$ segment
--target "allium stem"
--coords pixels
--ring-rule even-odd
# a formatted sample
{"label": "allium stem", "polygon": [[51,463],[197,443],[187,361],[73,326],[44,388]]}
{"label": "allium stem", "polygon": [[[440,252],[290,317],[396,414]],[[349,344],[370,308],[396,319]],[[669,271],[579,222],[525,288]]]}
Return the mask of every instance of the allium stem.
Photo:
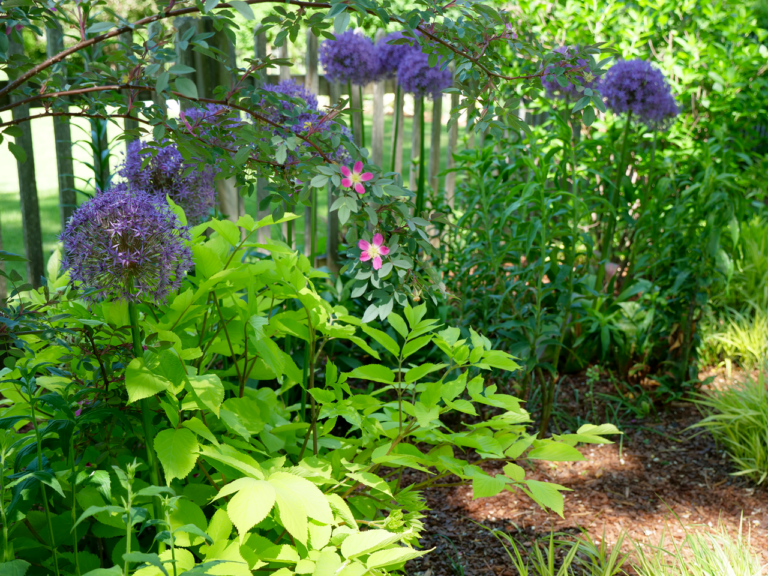
{"label": "allium stem", "polygon": [[365,134],[365,127],[364,104],[364,99],[363,86],[361,85],[359,86],[360,100],[360,105],[361,109],[359,113],[360,115],[361,142],[361,147],[365,148],[365,141],[366,143]]}
{"label": "allium stem", "polygon": [[391,160],[391,171],[395,172],[397,148],[397,144],[401,119],[401,109],[400,105],[401,93],[401,88],[398,82],[396,89],[394,109],[394,136],[392,141]]}
{"label": "allium stem", "polygon": [[[610,203],[615,213],[620,201],[621,192],[620,188],[622,178],[626,169],[625,161],[627,144],[632,118],[632,111],[629,110],[623,136],[619,161],[617,168],[615,183],[610,198]],[[605,273],[605,266],[610,260],[613,246],[612,243],[617,215],[610,214],[603,239],[601,254],[601,259],[604,263],[598,267],[595,284],[595,291],[599,293]]]}
{"label": "allium stem", "polygon": [[421,107],[420,116],[420,127],[419,125],[420,135],[418,171],[417,194],[415,212],[415,216],[419,216],[425,207],[425,141],[425,109],[424,96],[420,96]]}
{"label": "allium stem", "polygon": [[[152,413],[149,407],[148,399],[145,398],[140,401],[140,407],[142,414],[142,422],[146,445],[148,463],[150,470],[150,475],[153,485],[160,486],[159,471],[157,460],[152,444],[153,436],[154,438],[152,423]],[[134,356],[138,358],[143,357],[143,351],[140,333],[138,311],[134,302],[129,302],[128,306],[133,342],[133,348]]]}

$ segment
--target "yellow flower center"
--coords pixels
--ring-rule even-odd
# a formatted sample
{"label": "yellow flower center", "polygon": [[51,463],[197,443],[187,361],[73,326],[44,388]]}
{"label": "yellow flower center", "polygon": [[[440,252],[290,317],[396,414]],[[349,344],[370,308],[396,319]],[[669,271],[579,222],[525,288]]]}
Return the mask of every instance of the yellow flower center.
{"label": "yellow flower center", "polygon": [[353,184],[359,183],[363,182],[361,177],[362,175],[363,174],[359,173],[352,172],[349,178]]}
{"label": "yellow flower center", "polygon": [[381,255],[380,252],[380,247],[371,244],[368,250],[368,253],[372,259],[376,257]]}

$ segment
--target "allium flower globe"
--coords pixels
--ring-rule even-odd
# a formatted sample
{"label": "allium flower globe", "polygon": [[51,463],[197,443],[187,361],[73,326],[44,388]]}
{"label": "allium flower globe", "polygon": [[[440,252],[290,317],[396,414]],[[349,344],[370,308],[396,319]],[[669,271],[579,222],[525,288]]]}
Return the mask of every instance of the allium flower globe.
{"label": "allium flower globe", "polygon": [[407,38],[400,32],[393,32],[380,39],[376,44],[376,49],[378,61],[378,76],[388,78],[395,77],[401,62],[408,54],[415,51],[420,52],[421,48],[414,40],[409,38],[415,44],[390,44],[389,42],[403,38]]}
{"label": "allium flower globe", "polygon": [[129,191],[124,184],[98,194],[79,208],[70,219],[61,237],[64,250],[63,268],[69,271],[71,278],[96,291],[85,297],[91,301],[106,299],[163,302],[170,292],[178,288],[184,275],[192,266],[188,229],[179,225],[178,219],[165,202],[161,203],[154,195],[133,189]]}
{"label": "allium flower globe", "polygon": [[398,68],[398,82],[405,92],[411,93],[417,96],[427,96],[436,97],[444,90],[452,85],[452,76],[449,70],[441,70],[439,61],[437,66],[431,68],[428,62],[429,56],[419,50],[413,50],[404,56]]}
{"label": "allium flower globe", "polygon": [[322,42],[319,51],[319,59],[325,70],[325,74],[328,79],[335,82],[349,82],[353,84],[364,86],[378,77],[379,61],[375,47],[372,41],[362,34],[349,30],[336,36],[336,40],[326,40]]}
{"label": "allium flower globe", "polygon": [[[577,78],[583,88],[594,88],[597,79],[593,78],[589,81],[585,81],[585,74],[590,74],[587,60],[582,58],[578,58],[575,66],[566,62],[560,62],[548,67],[546,71],[554,73],[556,68],[563,68],[567,70],[584,67],[583,70],[580,70],[568,78],[568,84],[563,88],[555,78],[547,79],[546,75],[542,80],[542,84],[547,91],[548,96],[562,98],[568,100],[577,100],[583,96],[583,92],[579,92],[576,85],[569,80]],[[561,46],[553,51],[562,54],[568,59],[574,56],[576,52],[576,48],[571,46]]]}
{"label": "allium flower globe", "polygon": [[[125,162],[117,173],[126,180],[129,189],[143,191],[158,197],[158,201],[165,202],[166,194],[183,209],[188,220],[193,225],[199,224],[207,218],[215,203],[216,193],[214,179],[218,170],[215,166],[207,165],[199,171],[197,165],[186,163],[175,144],[169,141],[165,142],[162,147],[149,149],[147,144],[142,141],[134,141],[128,144]],[[150,158],[149,163],[142,168],[144,158]],[[194,168],[186,173],[190,167]]]}
{"label": "allium flower globe", "polygon": [[650,127],[665,127],[679,114],[679,110],[668,84],[662,72],[645,60],[619,61],[608,70],[600,83],[599,88],[607,107],[617,114],[630,113]]}

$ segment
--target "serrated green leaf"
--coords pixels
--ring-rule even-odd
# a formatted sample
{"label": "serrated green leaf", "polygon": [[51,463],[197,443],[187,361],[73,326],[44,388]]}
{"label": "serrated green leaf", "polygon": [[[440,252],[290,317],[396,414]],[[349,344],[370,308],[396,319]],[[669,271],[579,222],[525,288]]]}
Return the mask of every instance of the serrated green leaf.
{"label": "serrated green leaf", "polygon": [[167,482],[170,484],[173,478],[184,479],[193,469],[198,457],[198,451],[199,445],[195,434],[186,428],[180,429],[167,429],[160,432],[155,436],[154,445],[158,458],[163,467]]}

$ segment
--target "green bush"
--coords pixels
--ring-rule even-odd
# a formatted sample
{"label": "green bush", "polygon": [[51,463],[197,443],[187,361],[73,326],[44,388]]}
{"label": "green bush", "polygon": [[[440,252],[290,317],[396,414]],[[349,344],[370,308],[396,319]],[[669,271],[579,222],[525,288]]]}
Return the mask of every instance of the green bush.
{"label": "green bush", "polygon": [[708,415],[694,426],[709,430],[718,442],[729,454],[737,470],[736,475],[745,475],[760,485],[768,479],[768,394],[766,388],[762,370],[757,380],[749,378],[743,383],[726,389],[699,396],[697,402]]}
{"label": "green bush", "polygon": [[[321,298],[316,288],[325,285],[325,274],[312,270],[307,259],[278,242],[258,245],[272,252],[272,258],[259,258],[250,252],[256,230],[273,223],[271,215],[258,224],[246,215],[237,223],[215,220],[193,229],[192,249],[198,266],[166,304],[111,302],[86,306],[52,257],[44,289],[17,294],[4,314],[12,343],[0,383],[5,404],[0,410],[0,499],[3,516],[2,559],[29,570],[27,574],[129,572],[146,563],[137,573],[146,576],[176,569],[235,576],[259,569],[282,575],[297,573],[383,574],[420,555],[417,545],[426,506],[420,490],[452,476],[473,486],[475,497],[492,496],[504,490],[518,491],[562,515],[562,486],[531,480],[515,459],[580,460],[577,442],[605,443],[603,435],[618,432],[614,426],[583,426],[577,433],[540,440],[526,430],[529,418],[519,401],[486,382],[486,375],[519,368],[509,354],[493,349],[489,340],[472,331],[469,340],[427,315],[426,305],[390,312],[380,330]],[[465,451],[477,452],[485,461],[504,461],[504,474],[490,474],[468,460]],[[344,372],[333,349],[346,353],[343,343],[350,345],[357,367]],[[405,485],[407,471],[427,471],[426,479]],[[439,362],[420,362],[415,354],[427,349]],[[493,410],[481,420],[469,420],[481,405]]]}

